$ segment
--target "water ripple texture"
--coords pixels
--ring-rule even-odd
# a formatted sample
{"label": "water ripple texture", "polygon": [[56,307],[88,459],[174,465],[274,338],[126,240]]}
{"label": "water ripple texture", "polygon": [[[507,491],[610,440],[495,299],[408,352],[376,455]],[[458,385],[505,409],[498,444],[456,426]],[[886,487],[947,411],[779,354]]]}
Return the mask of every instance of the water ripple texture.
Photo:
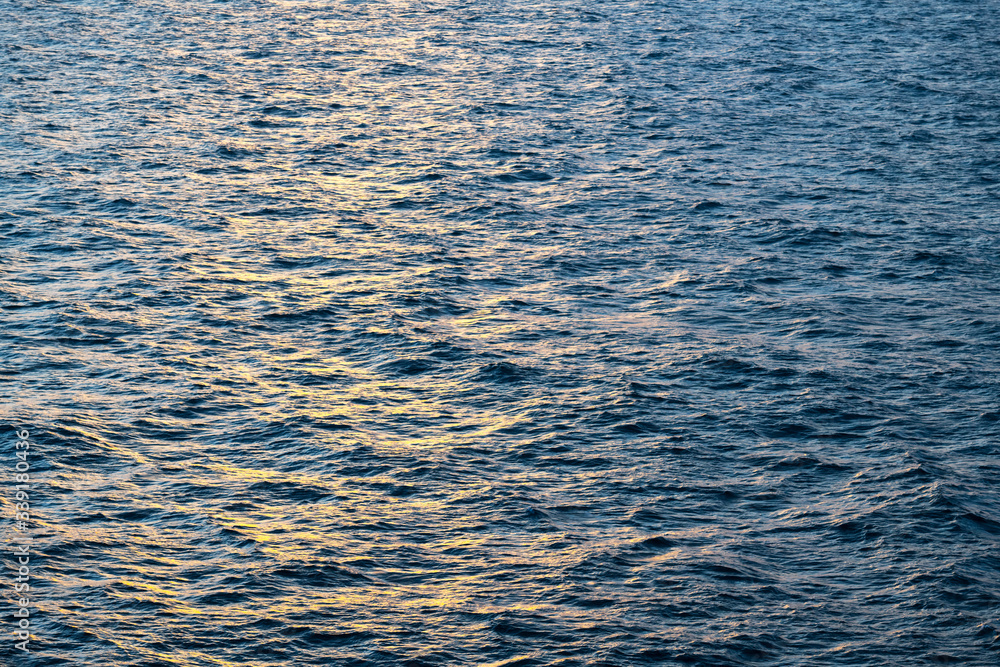
{"label": "water ripple texture", "polygon": [[[33,654],[23,655],[5,638],[0,657],[11,665],[146,667],[332,665],[359,667],[996,665],[1000,646],[1000,205],[1000,7],[991,0],[549,0],[0,0],[0,363],[5,539],[12,537],[14,429],[33,433]],[[5,574],[2,604],[12,609],[15,589]]]}

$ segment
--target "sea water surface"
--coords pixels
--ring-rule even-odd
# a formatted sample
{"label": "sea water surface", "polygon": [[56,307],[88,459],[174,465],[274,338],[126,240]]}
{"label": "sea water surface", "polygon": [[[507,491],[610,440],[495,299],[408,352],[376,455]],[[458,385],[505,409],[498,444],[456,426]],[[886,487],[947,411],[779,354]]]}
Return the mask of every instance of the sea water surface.
{"label": "sea water surface", "polygon": [[1,660],[9,666],[280,666],[995,665],[1000,657],[1000,8],[993,0],[363,0],[0,0],[0,377],[4,538],[14,538],[14,429],[31,431],[32,655],[13,649],[13,556],[5,555]]}

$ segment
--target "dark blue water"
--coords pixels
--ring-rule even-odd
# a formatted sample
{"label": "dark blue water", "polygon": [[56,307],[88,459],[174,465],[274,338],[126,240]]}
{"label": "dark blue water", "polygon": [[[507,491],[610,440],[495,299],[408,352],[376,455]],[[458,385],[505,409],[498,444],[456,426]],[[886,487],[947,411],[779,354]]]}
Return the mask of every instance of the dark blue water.
{"label": "dark blue water", "polygon": [[[577,0],[352,1],[0,0],[0,413],[3,417],[3,535],[14,537],[14,427],[32,432],[32,656],[4,638],[0,658],[9,665],[270,666],[997,665],[1000,642],[1000,5],[988,0],[673,1]],[[12,557],[6,557],[0,591],[13,610]]]}

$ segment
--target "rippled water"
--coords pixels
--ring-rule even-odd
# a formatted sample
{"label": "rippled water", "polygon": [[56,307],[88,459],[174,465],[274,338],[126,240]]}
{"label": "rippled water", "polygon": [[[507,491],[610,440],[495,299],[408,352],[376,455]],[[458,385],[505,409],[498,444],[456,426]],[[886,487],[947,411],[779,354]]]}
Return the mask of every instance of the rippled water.
{"label": "rippled water", "polygon": [[[997,497],[1000,420],[1000,13],[994,1],[798,1],[450,0],[368,2],[0,0],[0,206],[5,505],[2,533],[13,536],[13,428],[31,430],[35,598],[31,658],[2,643],[10,665],[738,665],[995,665],[1000,647],[1000,502]],[[7,609],[14,601],[8,557],[2,587]]]}

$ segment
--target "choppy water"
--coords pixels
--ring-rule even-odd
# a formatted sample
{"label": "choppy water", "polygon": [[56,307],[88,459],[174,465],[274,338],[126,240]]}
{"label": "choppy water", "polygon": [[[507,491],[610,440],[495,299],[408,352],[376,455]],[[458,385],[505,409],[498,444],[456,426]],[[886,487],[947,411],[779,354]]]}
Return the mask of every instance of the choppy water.
{"label": "choppy water", "polygon": [[[1000,444],[1000,175],[1000,8],[994,1],[628,1],[616,0],[364,2],[0,0],[0,216],[4,443],[19,425],[32,431],[35,609],[30,659],[2,640],[10,665],[561,665],[996,665],[1000,643]],[[13,444],[4,444],[4,535],[12,536]],[[14,600],[8,557],[1,582],[6,610]]]}

